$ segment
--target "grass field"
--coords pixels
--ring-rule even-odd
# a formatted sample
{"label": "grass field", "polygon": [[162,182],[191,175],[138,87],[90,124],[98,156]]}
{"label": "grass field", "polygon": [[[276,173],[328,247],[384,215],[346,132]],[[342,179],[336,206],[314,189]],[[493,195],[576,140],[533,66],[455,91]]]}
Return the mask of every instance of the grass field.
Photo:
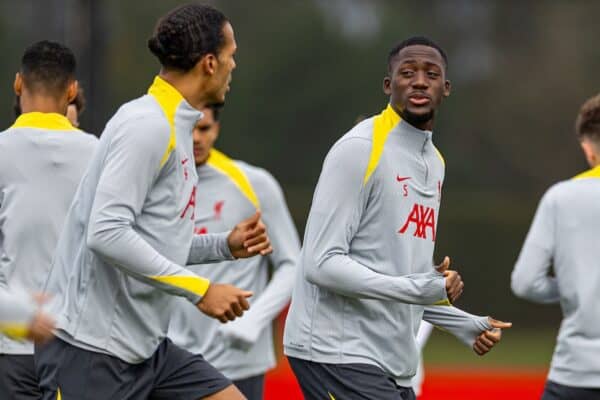
{"label": "grass field", "polygon": [[[450,335],[439,331],[434,331],[425,349],[424,355],[426,375],[423,393],[419,400],[432,400],[436,399],[451,400],[516,400],[539,399],[544,384],[554,345],[556,332],[552,330],[530,331],[524,330],[506,332],[500,345],[486,356],[480,358]],[[278,399],[295,400],[303,398],[287,362],[283,359],[276,369],[270,372],[267,377],[265,399],[272,400]]]}

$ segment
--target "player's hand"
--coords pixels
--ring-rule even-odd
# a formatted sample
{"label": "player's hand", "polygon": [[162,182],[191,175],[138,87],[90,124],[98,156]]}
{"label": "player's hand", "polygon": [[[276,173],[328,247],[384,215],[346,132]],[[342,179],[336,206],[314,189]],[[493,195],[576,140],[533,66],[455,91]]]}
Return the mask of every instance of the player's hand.
{"label": "player's hand", "polygon": [[249,309],[249,305],[247,298],[252,297],[252,292],[243,290],[228,284],[224,284],[213,283],[209,287],[201,301],[197,304],[197,308],[206,315],[217,319],[224,324],[229,321],[233,321],[236,317],[241,317],[244,311]]}
{"label": "player's hand", "polygon": [[448,299],[452,304],[459,298],[462,293],[464,288],[464,284],[461,277],[457,271],[449,270],[450,263],[450,259],[447,255],[443,261],[436,269],[440,273],[442,273],[445,278],[445,285]]}
{"label": "player's hand", "polygon": [[227,238],[231,254],[236,258],[248,258],[259,254],[264,255],[270,254],[272,250],[269,238],[266,231],[266,227],[260,218],[260,211],[257,211],[253,216],[236,225]]}
{"label": "player's hand", "polygon": [[53,333],[55,326],[55,322],[51,317],[40,311],[37,311],[33,318],[28,327],[28,332],[26,338],[37,343],[44,343],[48,341],[53,337]]}
{"label": "player's hand", "polygon": [[473,346],[473,350],[479,355],[481,356],[489,352],[496,344],[500,342],[502,334],[502,329],[507,329],[512,327],[512,323],[508,322],[504,322],[488,317],[489,322],[493,329],[484,331],[478,336]]}

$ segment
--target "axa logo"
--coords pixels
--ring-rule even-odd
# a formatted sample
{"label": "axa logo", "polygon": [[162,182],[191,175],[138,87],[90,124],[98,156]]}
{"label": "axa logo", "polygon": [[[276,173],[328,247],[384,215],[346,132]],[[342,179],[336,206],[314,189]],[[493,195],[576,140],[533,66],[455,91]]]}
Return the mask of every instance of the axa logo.
{"label": "axa logo", "polygon": [[418,204],[414,204],[412,209],[406,221],[402,227],[398,232],[401,234],[405,234],[409,227],[414,226],[413,236],[418,238],[427,239],[428,230],[430,230],[432,241],[435,241],[435,210],[430,207]]}

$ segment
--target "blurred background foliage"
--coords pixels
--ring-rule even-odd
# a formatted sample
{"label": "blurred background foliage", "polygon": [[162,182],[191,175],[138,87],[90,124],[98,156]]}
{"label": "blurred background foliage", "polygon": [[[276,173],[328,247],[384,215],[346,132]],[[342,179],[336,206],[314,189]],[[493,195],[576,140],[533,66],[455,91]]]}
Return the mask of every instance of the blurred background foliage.
{"label": "blurred background foliage", "polygon": [[[222,133],[217,146],[232,156],[269,169],[281,182],[300,234],[303,229],[324,156],[334,141],[352,127],[357,117],[378,113],[387,102],[381,88],[389,49],[400,40],[415,34],[427,35],[441,44],[448,54],[453,93],[439,112],[433,138],[447,160],[447,166],[436,253],[437,260],[449,254],[467,285],[459,306],[471,311],[514,321],[517,328],[556,327],[560,317],[558,306],[535,306],[514,298],[510,291],[510,274],[541,194],[554,182],[568,178],[586,168],[573,132],[574,118],[581,103],[600,90],[600,50],[596,42],[600,34],[600,1],[508,1],[450,0],[446,1],[288,0],[215,0],[207,2],[222,10],[232,20],[238,44],[237,67],[222,119]],[[63,41],[75,51],[80,64],[79,77],[88,97],[88,108],[82,118],[83,128],[98,135],[119,105],[144,93],[159,67],[145,45],[158,17],[182,1],[100,0],[0,0],[0,50],[4,57],[0,67],[0,82],[6,94],[0,97],[0,119],[5,127],[12,123],[12,82],[25,46],[42,38]]]}

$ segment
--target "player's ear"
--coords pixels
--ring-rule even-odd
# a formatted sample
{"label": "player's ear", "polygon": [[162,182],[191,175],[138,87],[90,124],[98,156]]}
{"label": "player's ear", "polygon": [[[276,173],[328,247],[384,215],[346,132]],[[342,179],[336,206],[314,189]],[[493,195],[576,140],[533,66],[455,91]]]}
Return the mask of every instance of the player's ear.
{"label": "player's ear", "polygon": [[595,150],[594,145],[590,141],[585,138],[583,138],[580,143],[582,149],[584,153],[586,160],[590,166],[592,166],[597,165],[599,158],[599,157],[594,150]]}
{"label": "player's ear", "polygon": [[392,95],[391,94],[391,79],[389,76],[385,76],[383,80],[383,92],[388,96]]}
{"label": "player's ear", "polygon": [[23,83],[22,76],[18,71],[15,76],[15,81],[14,79],[13,87],[14,91],[17,96],[21,96]]}
{"label": "player's ear", "polygon": [[74,101],[77,95],[78,91],[78,80],[74,80],[69,83],[67,90],[67,96],[68,104],[69,104]]}
{"label": "player's ear", "polygon": [[221,126],[219,121],[218,121],[214,124],[216,124],[215,135],[215,142],[218,138],[220,133],[220,130]]}
{"label": "player's ear", "polygon": [[217,66],[218,61],[216,56],[212,53],[208,53],[202,57],[196,66],[196,67],[200,66],[204,74],[211,76],[215,74]]}
{"label": "player's ear", "polygon": [[450,96],[451,92],[451,82],[448,80],[446,80],[444,84],[444,89],[443,96],[446,97]]}

